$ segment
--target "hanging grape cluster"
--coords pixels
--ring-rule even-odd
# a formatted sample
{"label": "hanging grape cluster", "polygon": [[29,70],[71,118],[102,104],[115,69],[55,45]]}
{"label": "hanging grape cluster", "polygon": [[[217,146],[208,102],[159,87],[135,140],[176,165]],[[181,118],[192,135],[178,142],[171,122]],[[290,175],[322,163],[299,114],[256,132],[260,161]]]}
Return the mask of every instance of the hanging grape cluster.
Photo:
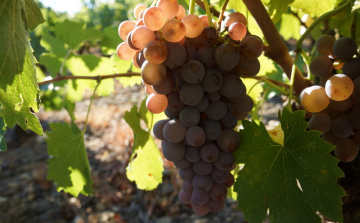
{"label": "hanging grape cluster", "polygon": [[305,109],[313,114],[309,121],[309,126],[310,130],[317,130],[323,132],[322,137],[325,141],[329,142],[335,145],[334,153],[337,158],[344,162],[350,162],[356,158],[360,145],[360,59],[357,55],[357,44],[351,37],[342,37],[336,40],[333,36],[327,35],[323,35],[316,41],[316,48],[320,55],[313,58],[310,65],[310,70],[312,74],[320,79],[319,85],[314,85],[303,90],[300,96],[302,105]]}
{"label": "hanging grape cluster", "polygon": [[134,66],[141,68],[142,80],[148,95],[146,102],[147,109],[153,113],[165,112],[168,119],[158,121],[154,126],[153,131],[155,136],[162,140],[161,146],[164,157],[168,160],[174,162],[183,181],[182,189],[179,194],[179,198],[183,203],[190,204],[197,215],[205,215],[209,211],[216,212],[221,210],[224,206],[224,201],[227,196],[227,189],[234,184],[234,176],[229,172],[235,168],[234,158],[231,153],[239,147],[241,139],[238,132],[234,130],[238,121],[246,118],[254,106],[254,102],[247,94],[246,88],[240,77],[251,77],[256,75],[260,69],[259,57],[263,50],[263,42],[258,36],[247,35],[246,20],[243,14],[236,12],[230,14],[224,21],[225,30],[222,34],[210,24],[207,16],[186,15],[185,9],[174,0],[159,0],[155,7],[137,6],[134,13],[138,21],[123,21],[119,27],[119,35],[125,41],[118,46],[117,53],[120,58],[126,60],[132,59]]}

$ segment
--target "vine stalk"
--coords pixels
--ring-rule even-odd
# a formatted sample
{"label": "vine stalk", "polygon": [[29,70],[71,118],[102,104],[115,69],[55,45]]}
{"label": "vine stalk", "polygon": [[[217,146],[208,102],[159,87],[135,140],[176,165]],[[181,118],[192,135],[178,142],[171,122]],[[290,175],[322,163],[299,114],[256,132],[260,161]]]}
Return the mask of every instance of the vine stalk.
{"label": "vine stalk", "polygon": [[209,8],[209,4],[208,4],[207,0],[203,0],[204,5],[208,20],[209,24],[209,26],[213,27],[212,16]]}

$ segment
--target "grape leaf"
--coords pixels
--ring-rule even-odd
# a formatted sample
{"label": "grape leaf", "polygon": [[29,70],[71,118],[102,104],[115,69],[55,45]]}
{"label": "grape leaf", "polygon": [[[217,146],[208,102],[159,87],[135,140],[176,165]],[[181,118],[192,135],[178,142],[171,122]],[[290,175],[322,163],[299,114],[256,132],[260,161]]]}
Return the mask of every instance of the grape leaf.
{"label": "grape leaf", "polygon": [[139,113],[137,106],[133,106],[131,110],[125,112],[124,119],[129,125],[132,129],[134,133],[134,143],[131,161],[126,169],[128,169],[126,173],[129,180],[134,181],[139,189],[150,190],[154,189],[162,182],[163,162],[160,152],[155,143],[154,140],[150,134],[151,129],[145,130],[140,126],[140,120],[143,119],[147,125],[152,127],[154,122],[153,121],[152,115],[149,111],[140,108]]}
{"label": "grape leaf", "polygon": [[278,22],[282,16],[287,10],[289,5],[293,3],[295,1],[293,0],[270,0],[269,4],[268,2],[269,9],[268,11],[274,23]]}
{"label": "grape leaf", "polygon": [[352,9],[352,13],[353,12],[357,10],[360,9],[360,0],[356,0],[353,5]]}
{"label": "grape leaf", "polygon": [[[132,61],[130,60],[122,60],[116,55],[118,54],[113,54],[110,59],[112,61],[114,68],[114,73],[120,73],[118,74],[130,72],[140,73],[140,69],[139,69],[132,65]],[[129,77],[119,77],[117,78],[124,88],[125,87],[137,85],[140,85],[142,82],[141,76],[133,76]]]}
{"label": "grape leaf", "polygon": [[[35,1],[33,0],[20,0],[23,14],[23,20],[25,21],[26,27],[27,27],[32,31],[40,24],[44,22],[45,22],[45,20],[41,11],[39,7]],[[19,1],[13,1],[17,3],[17,2]]]}
{"label": "grape leaf", "polygon": [[102,31],[104,32],[104,36],[100,43],[101,49],[103,54],[106,55],[110,55],[116,52],[117,46],[122,42],[123,42],[119,36],[118,32],[118,28],[114,27],[107,27]]}
{"label": "grape leaf", "polygon": [[6,132],[6,126],[3,118],[1,116],[0,119],[0,151],[6,151],[7,149],[6,141],[4,137],[4,136]]}
{"label": "grape leaf", "polygon": [[282,14],[281,16],[280,27],[279,32],[282,37],[287,41],[292,38],[294,39],[298,39],[301,37],[300,32],[300,21],[294,15],[290,14]]}
{"label": "grape leaf", "polygon": [[91,181],[90,167],[84,143],[84,138],[82,132],[72,121],[71,126],[66,123],[49,123],[51,130],[46,132],[48,137],[46,141],[48,145],[48,154],[53,157],[49,159],[47,180],[51,180],[54,179],[58,191],[62,190],[76,197],[81,193],[85,195],[89,195],[93,193],[92,180]]}
{"label": "grape leaf", "polygon": [[318,17],[325,13],[334,9],[335,4],[336,0],[296,0],[291,4],[291,8],[295,10],[300,9],[305,13],[308,14],[310,14],[311,17]]}
{"label": "grape leaf", "polygon": [[[16,123],[25,130],[29,128],[41,136],[43,131],[38,118],[31,112],[30,107],[34,111],[38,111],[38,88],[35,70],[35,59],[32,53],[31,47],[29,43],[28,34],[23,23],[24,12],[21,14],[20,1],[0,1],[0,42],[0,101],[3,112],[3,117],[8,127],[12,128]],[[29,14],[28,21],[28,25],[32,28],[37,22],[29,21],[31,17]]]}
{"label": "grape leaf", "polygon": [[64,42],[68,44],[71,49],[76,49],[79,45],[81,43],[86,40],[93,40],[91,41],[99,40],[103,37],[103,33],[100,31],[92,28],[88,29],[85,29],[85,24],[71,21],[67,20],[63,21],[63,22],[55,24],[55,31],[57,35],[57,37],[64,41]]}
{"label": "grape leaf", "polygon": [[[242,141],[238,150],[234,152],[236,163],[245,163],[244,168],[240,171],[235,184],[235,190],[238,194],[239,208],[243,211],[245,218],[251,223],[261,223],[266,217],[268,208],[270,213],[270,222],[277,223],[290,222],[294,223],[313,222],[322,222],[316,214],[316,210],[334,221],[342,221],[342,204],[341,197],[346,195],[343,189],[336,183],[337,179],[344,176],[343,172],[337,167],[338,160],[329,153],[334,147],[320,138],[320,131],[306,131],[308,123],[304,121],[305,110],[291,113],[285,108],[279,118],[284,134],[284,144],[278,144],[271,139],[262,122],[258,125],[249,121],[243,121],[244,130],[240,131]],[[299,181],[300,189],[297,183]]]}

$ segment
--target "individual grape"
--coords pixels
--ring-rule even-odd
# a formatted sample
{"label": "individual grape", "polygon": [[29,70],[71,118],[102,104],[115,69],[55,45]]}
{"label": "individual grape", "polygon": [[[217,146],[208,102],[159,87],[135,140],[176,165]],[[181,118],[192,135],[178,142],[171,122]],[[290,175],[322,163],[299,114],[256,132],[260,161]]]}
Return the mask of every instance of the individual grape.
{"label": "individual grape", "polygon": [[319,86],[320,84],[320,86],[325,87],[325,85],[328,79],[334,75],[334,74],[331,73],[330,75],[320,78]]}
{"label": "individual grape", "polygon": [[173,81],[178,88],[180,88],[185,82],[185,81],[182,76],[181,74],[181,70],[178,68],[174,69],[171,69],[171,74]]}
{"label": "individual grape", "polygon": [[152,87],[152,86],[142,81],[143,85],[144,83],[144,88],[147,94],[149,95],[153,93],[155,93],[155,92]]}
{"label": "individual grape", "polygon": [[201,35],[198,36],[194,38],[191,38],[188,40],[189,44],[193,46],[197,49],[199,49],[204,46],[208,45],[208,41]]}
{"label": "individual grape", "polygon": [[342,37],[335,41],[335,42],[333,46],[333,53],[336,58],[342,60],[348,60],[352,58],[356,54],[357,50],[357,46],[356,41],[349,37]]}
{"label": "individual grape", "polygon": [[203,96],[202,100],[197,104],[194,106],[199,112],[203,112],[208,108],[209,102],[208,98],[205,96]]}
{"label": "individual grape", "polygon": [[215,58],[216,62],[221,68],[229,70],[234,68],[238,63],[240,59],[240,55],[238,49],[235,44],[231,43],[232,42],[227,42],[217,47],[215,53]]}
{"label": "individual grape", "polygon": [[130,48],[136,51],[139,51],[140,49],[134,46],[131,40],[132,35],[133,31],[130,31],[132,32],[128,32],[130,33],[128,34],[126,42]]}
{"label": "individual grape", "polygon": [[187,127],[192,127],[198,124],[200,120],[200,114],[198,110],[194,107],[189,106],[185,107],[180,111],[179,118],[182,124]]}
{"label": "individual grape", "polygon": [[341,101],[346,99],[352,95],[354,89],[354,85],[351,79],[345,75],[343,74],[336,74],[329,78],[325,85],[325,91],[329,98],[336,101]]}
{"label": "individual grape", "polygon": [[202,192],[209,192],[213,185],[213,181],[212,178],[208,175],[198,175],[196,174],[193,178],[192,183],[195,190]]}
{"label": "individual grape", "polygon": [[148,29],[145,25],[143,25],[136,27],[132,32],[131,41],[136,48],[142,49],[151,41],[155,40],[155,36],[154,32]]}
{"label": "individual grape", "polygon": [[238,112],[249,112],[253,109],[254,105],[254,103],[252,99],[249,95],[246,95],[244,99],[238,102],[235,102],[234,105],[234,110]]}
{"label": "individual grape", "polygon": [[169,118],[178,118],[179,116],[180,111],[175,111],[169,108],[169,105],[164,111],[165,115]]}
{"label": "individual grape", "polygon": [[215,212],[215,213],[220,211],[224,208],[225,204],[225,202],[223,201],[216,201],[210,198],[208,202],[206,203],[206,207],[209,211],[214,212]]}
{"label": "individual grape", "polygon": [[230,38],[236,41],[240,40],[244,38],[247,32],[246,26],[243,23],[239,22],[233,22],[229,27],[228,31]]}
{"label": "individual grape", "polygon": [[309,123],[309,129],[312,130],[316,130],[322,132],[327,132],[331,129],[332,121],[329,115],[324,113],[316,113],[310,118]]}
{"label": "individual grape", "polygon": [[220,101],[219,101],[210,102],[210,103],[208,107],[205,111],[206,116],[211,119],[214,120],[219,120],[223,118],[226,114],[227,112],[227,108],[224,102]]}
{"label": "individual grape", "polygon": [[349,138],[345,138],[337,141],[336,144],[334,151],[335,156],[341,161],[346,162],[350,162],[354,160],[357,157],[359,148],[353,140]]}
{"label": "individual grape", "polygon": [[162,28],[162,34],[165,39],[170,42],[178,42],[184,38],[186,31],[185,25],[181,21],[172,19],[172,20],[167,21]]}
{"label": "individual grape", "polygon": [[170,20],[174,18],[178,13],[179,9],[179,4],[177,0],[158,0],[156,6],[162,9],[165,13],[165,17]]}
{"label": "individual grape", "polygon": [[328,56],[322,55],[318,55],[311,60],[310,66],[310,70],[313,75],[317,77],[323,77],[327,76],[331,74],[333,70],[333,66],[332,62]]}
{"label": "individual grape", "polygon": [[183,43],[185,44],[183,45],[185,49],[187,54],[187,58],[186,60],[187,62],[191,60],[195,60],[196,58],[196,54],[197,52],[195,47],[187,43]]}
{"label": "individual grape", "polygon": [[194,189],[191,181],[186,181],[184,180],[182,184],[182,190],[189,194],[190,194],[192,193]]}
{"label": "individual grape", "polygon": [[237,64],[233,70],[233,73],[238,76],[241,77],[251,77],[255,76],[259,73],[260,69],[260,63],[258,59],[249,60],[243,57],[240,57],[239,63]]}
{"label": "individual grape", "polygon": [[145,47],[143,50],[144,56],[146,60],[153,64],[160,64],[164,62],[167,59],[168,53],[166,46],[162,43],[157,41],[150,41]]}
{"label": "individual grape", "polygon": [[301,93],[300,96],[301,104],[304,108],[306,111],[316,113],[314,112],[319,112],[323,110],[328,106],[330,101],[329,98],[326,93],[324,87],[318,86],[313,86],[305,88]]}
{"label": "individual grape", "polygon": [[191,167],[184,169],[179,169],[178,171],[180,178],[186,181],[193,181],[193,179],[196,174],[194,171],[192,165]]}
{"label": "individual grape", "polygon": [[180,92],[180,97],[184,104],[191,106],[195,106],[197,104],[202,100],[204,93],[203,89],[200,84],[193,84],[185,83],[180,89],[179,94]]}
{"label": "individual grape", "polygon": [[234,114],[233,114],[229,112],[227,112],[225,116],[221,119],[219,121],[220,124],[223,129],[234,129],[236,127],[237,123],[237,119]]}
{"label": "individual grape", "polygon": [[134,10],[134,16],[137,20],[140,19],[140,15],[139,15],[141,11],[146,10],[148,7],[145,5],[143,5],[139,4],[141,5],[137,5]]}
{"label": "individual grape", "polygon": [[184,156],[181,160],[174,162],[174,166],[175,164],[176,168],[181,169],[185,169],[192,166],[193,165],[191,161],[190,163]]}
{"label": "individual grape", "polygon": [[244,100],[245,99],[247,95],[246,91],[246,87],[244,84],[244,90],[242,91],[241,92],[239,95],[233,98],[227,98],[229,101],[234,103],[233,106],[235,109],[235,102],[239,102]]}
{"label": "individual grape", "polygon": [[166,66],[162,64],[156,65],[158,64],[153,64],[147,61],[146,61],[142,64],[141,71],[141,76],[144,82],[150,85],[156,85],[161,83],[165,78],[167,72],[166,71]]}
{"label": "individual grape", "polygon": [[360,146],[360,130],[358,130],[354,135],[354,141],[359,148]]}
{"label": "individual grape", "polygon": [[185,106],[180,97],[180,95],[178,91],[175,91],[171,93],[168,96],[168,106],[171,110],[175,111],[179,111],[179,113],[184,106]]}
{"label": "individual grape", "polygon": [[201,20],[203,24],[203,26],[204,28],[209,27],[209,21],[207,16],[205,15],[200,15],[199,17]]}
{"label": "individual grape", "polygon": [[247,21],[245,16],[241,13],[237,12],[232,12],[234,13],[231,13],[226,17],[224,21],[225,27],[229,27],[232,23],[236,22],[240,22],[244,24],[245,26],[247,25]]}
{"label": "individual grape", "polygon": [[184,23],[186,30],[185,36],[189,38],[194,38],[198,36],[202,33],[204,26],[203,28],[203,23],[201,19],[198,16],[191,14],[187,15],[181,20]]}
{"label": "individual grape", "polygon": [[196,60],[200,61],[204,66],[207,69],[209,69],[215,66],[216,64],[215,58],[215,54],[212,47],[207,45],[198,49],[196,53]]}
{"label": "individual grape", "polygon": [[359,98],[360,96],[360,76],[356,78],[353,80],[354,87],[353,94],[355,97],[355,98]]}
{"label": "individual grape", "polygon": [[332,56],[333,53],[332,52],[333,46],[335,42],[335,38],[334,37],[327,34],[324,34],[317,39],[316,44],[316,48],[319,53],[319,54],[327,56]]}
{"label": "individual grape", "polygon": [[223,78],[223,83],[220,89],[221,94],[228,98],[235,98],[237,97],[246,89],[245,86],[240,78],[235,75],[231,74],[229,75],[225,75]]}
{"label": "individual grape", "polygon": [[163,131],[163,135],[165,139],[169,142],[173,143],[177,143],[183,140],[185,137],[187,129],[180,121],[179,119],[175,119],[168,121],[164,126]]}
{"label": "individual grape", "polygon": [[335,136],[331,129],[329,131],[322,134],[322,138],[326,141],[332,144],[334,144],[340,139],[336,136]]}
{"label": "individual grape", "polygon": [[151,93],[146,100],[146,106],[148,110],[152,113],[156,114],[160,113],[164,111],[168,105],[168,101],[166,96],[154,93]]}
{"label": "individual grape", "polygon": [[141,65],[140,67],[138,63],[137,64],[137,59],[138,53],[141,51],[136,52],[136,55],[132,58],[132,62],[135,67],[139,69],[141,69]]}
{"label": "individual grape", "polygon": [[135,27],[139,27],[140,26],[145,25],[143,19],[141,19],[137,21],[135,25]]}
{"label": "individual grape", "polygon": [[238,120],[242,120],[246,118],[247,118],[247,117],[249,114],[249,112],[239,112],[235,110],[231,113],[233,113],[237,119]]}
{"label": "individual grape", "polygon": [[197,147],[189,146],[186,148],[185,155],[186,159],[191,162],[196,162],[200,160],[201,158],[200,151],[200,147]]}
{"label": "individual grape", "polygon": [[127,20],[122,22],[121,22],[118,28],[118,33],[120,37],[123,41],[126,41],[127,39],[128,33],[129,33],[135,29],[135,23],[133,21]]}
{"label": "individual grape", "polygon": [[194,126],[189,128],[188,129],[186,133],[186,139],[191,146],[199,147],[200,146],[205,142],[205,133],[203,129],[198,126]]}
{"label": "individual grape", "polygon": [[342,69],[343,73],[349,77],[353,80],[358,77],[360,76],[359,69],[360,71],[360,57],[355,57],[357,58],[352,58],[349,60],[345,61],[345,62]]}
{"label": "individual grape", "polygon": [[143,15],[146,9],[142,10],[141,10],[139,14],[139,19],[140,21],[143,17]]}
{"label": "individual grape", "polygon": [[219,148],[224,151],[230,153],[236,150],[240,145],[241,139],[239,133],[234,130],[230,129],[226,129],[222,131],[221,135],[217,138],[216,142],[217,142]]}
{"label": "individual grape", "polygon": [[360,105],[358,105],[354,107],[351,112],[349,118],[354,128],[359,129],[360,129]]}
{"label": "individual grape", "polygon": [[213,169],[211,173],[210,174],[212,178],[215,183],[220,184],[224,183],[228,177],[229,174],[231,174],[227,171],[222,171],[215,167],[213,167]]}
{"label": "individual grape", "polygon": [[146,60],[144,56],[143,50],[142,50],[138,52],[136,59],[137,63],[140,67],[140,69],[142,65]]}
{"label": "individual grape", "polygon": [[232,169],[234,162],[234,158],[232,154],[227,152],[220,151],[218,158],[214,163],[215,167],[222,171],[230,171]]}
{"label": "individual grape", "polygon": [[228,176],[228,177],[225,182],[224,185],[228,188],[232,187],[233,186],[235,181],[234,176],[230,173]]}
{"label": "individual grape", "polygon": [[218,41],[219,35],[219,33],[216,28],[212,27],[213,26],[209,26],[205,28],[204,29],[201,34],[201,35],[206,41],[208,45],[213,46],[211,45],[216,45]]}
{"label": "individual grape", "polygon": [[178,161],[182,159],[185,153],[185,148],[186,150],[185,144],[181,142],[177,143],[171,143],[166,141],[162,141],[161,144],[163,154],[166,159],[172,162],[174,162]]}
{"label": "individual grape", "polygon": [[160,83],[156,85],[153,85],[152,87],[155,92],[159,94],[163,94],[164,95],[169,94],[174,91],[173,90],[175,86],[174,82],[173,81],[170,73],[168,72],[165,77],[163,81]]}
{"label": "individual grape", "polygon": [[242,39],[242,40],[240,43],[239,48],[241,56],[249,60],[257,59],[262,53],[263,51],[263,44],[262,40],[258,37],[257,36],[249,35]]}
{"label": "individual grape", "polygon": [[207,163],[213,162],[218,158],[219,152],[220,152],[218,147],[214,144],[206,144],[202,146],[200,152],[201,157],[204,162],[209,162]]}
{"label": "individual grape", "polygon": [[198,83],[204,78],[205,74],[205,70],[204,66],[198,61],[196,60],[190,60],[182,67],[181,74],[184,80],[189,83],[193,84]]}
{"label": "individual grape", "polygon": [[184,63],[185,63],[187,58],[187,54],[185,49],[181,44],[177,43],[166,42],[165,45],[167,49],[168,53],[167,57],[164,63],[166,66],[172,69],[173,68],[177,68],[182,67]]}
{"label": "individual grape", "polygon": [[227,188],[224,184],[220,184],[214,183],[210,191],[209,190],[209,194],[212,199],[216,201],[224,201],[227,196]]}
{"label": "individual grape", "polygon": [[163,131],[165,125],[169,120],[170,119],[166,119],[164,120],[160,120],[155,123],[153,128],[153,132],[156,138],[160,139],[161,140],[167,140],[164,138]]}
{"label": "individual grape", "polygon": [[210,101],[218,101],[222,96],[222,95],[218,90],[217,92],[211,93],[206,93],[206,95]]}
{"label": "individual grape", "polygon": [[199,175],[207,175],[211,173],[213,166],[213,164],[208,162],[203,161],[205,160],[200,159],[200,160],[194,163],[193,166],[195,173]]}
{"label": "individual grape", "polygon": [[346,118],[345,117],[341,117],[336,119],[332,122],[331,129],[334,135],[338,137],[339,138],[345,138],[349,137],[352,133],[353,132],[353,128],[350,121]]}
{"label": "individual grape", "polygon": [[179,5],[179,9],[177,15],[176,14],[176,19],[180,20],[185,17],[186,13],[186,12],[185,8],[181,5]]}
{"label": "individual grape", "polygon": [[190,204],[190,201],[192,194],[187,192],[183,190],[180,190],[179,194],[178,197],[179,195],[179,199],[182,203],[186,204]]}
{"label": "individual grape", "polygon": [[234,111],[234,102],[230,101],[228,98],[224,97],[222,97],[221,100],[222,101],[226,104],[227,108],[227,111],[231,113]]}
{"label": "individual grape", "polygon": [[209,119],[205,119],[201,124],[201,126],[204,130],[206,135],[206,139],[209,140],[213,140],[217,139],[220,135],[222,131],[222,129],[220,124],[218,121]]}
{"label": "individual grape", "polygon": [[208,209],[207,209],[206,205],[202,205],[198,206],[194,205],[193,201],[191,204],[192,204],[192,208],[195,214],[199,216],[203,216],[207,214],[208,213]]}
{"label": "individual grape", "polygon": [[182,45],[184,45],[186,40],[186,38],[184,36],[180,41],[176,42]]}
{"label": "individual grape", "polygon": [[206,70],[205,75],[203,79],[200,83],[204,91],[209,93],[213,93],[219,90],[220,90],[221,87],[223,82],[223,78],[222,74],[218,71],[214,69],[209,69],[211,70]]}
{"label": "individual grape", "polygon": [[117,54],[120,59],[125,60],[130,60],[136,55],[136,51],[129,47],[129,45],[125,42],[123,42],[119,44],[117,48]]}
{"label": "individual grape", "polygon": [[157,7],[150,7],[144,11],[143,18],[144,24],[149,30],[156,31],[160,30],[166,22],[165,13],[161,8]]}
{"label": "individual grape", "polygon": [[210,197],[208,193],[206,192],[202,192],[195,190],[194,190],[192,194],[193,200],[200,204],[204,204],[208,201]]}
{"label": "individual grape", "polygon": [[354,98],[352,97],[350,97],[342,101],[337,101],[330,99],[330,104],[331,108],[332,108],[336,111],[340,112],[344,112],[350,109],[352,106],[354,102]]}

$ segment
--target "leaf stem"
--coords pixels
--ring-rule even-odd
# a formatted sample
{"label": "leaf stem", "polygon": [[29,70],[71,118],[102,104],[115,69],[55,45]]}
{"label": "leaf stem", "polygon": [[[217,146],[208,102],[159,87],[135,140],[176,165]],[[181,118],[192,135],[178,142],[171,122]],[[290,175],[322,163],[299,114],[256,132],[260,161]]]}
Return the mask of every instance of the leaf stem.
{"label": "leaf stem", "polygon": [[291,74],[290,83],[289,95],[287,107],[292,113],[291,103],[293,96],[293,89],[295,77],[296,64],[299,58],[300,54],[298,51],[295,56],[294,62],[293,65]]}
{"label": "leaf stem", "polygon": [[287,95],[289,95],[289,93],[281,88],[276,84],[275,84],[271,81],[268,79],[263,77],[262,80],[263,81],[267,83],[273,87],[279,90],[282,94]]}
{"label": "leaf stem", "polygon": [[195,2],[197,1],[193,0],[190,0],[189,9],[189,14],[194,14],[195,6]]}
{"label": "leaf stem", "polygon": [[59,76],[62,76],[63,75],[63,71],[65,64],[65,63],[67,59],[70,55],[72,51],[70,50],[72,49],[69,49],[66,55],[63,60],[61,67],[60,66]]}
{"label": "leaf stem", "polygon": [[[216,17],[219,18],[220,14],[216,9],[213,8],[215,7],[211,7],[211,9],[209,6],[209,9],[212,14]],[[206,11],[205,6],[202,0],[196,0],[196,4],[204,10]]]}
{"label": "leaf stem", "polygon": [[150,7],[152,7],[156,5],[157,4],[157,0],[153,0],[153,1]]}
{"label": "leaf stem", "polygon": [[226,0],[222,8],[218,21],[218,30],[219,32],[221,28],[221,24],[223,19],[224,13],[226,9],[227,5],[229,1],[230,0]]}
{"label": "leaf stem", "polygon": [[209,26],[213,27],[212,16],[209,8],[209,4],[208,4],[207,0],[203,0],[204,5],[208,20],[209,24]]}
{"label": "leaf stem", "polygon": [[101,77],[101,76],[96,77],[99,79],[97,80],[98,82],[94,89],[94,91],[91,97],[89,106],[87,111],[84,127],[82,133],[83,134],[85,133],[87,126],[88,119],[90,112],[91,106],[96,93],[96,91],[98,87],[101,83],[102,78]]}
{"label": "leaf stem", "polygon": [[314,77],[310,70],[310,67],[311,59],[304,50],[301,50],[300,52],[302,57],[303,57],[305,63],[307,67],[307,72],[308,74],[307,79],[313,81],[314,79]]}

